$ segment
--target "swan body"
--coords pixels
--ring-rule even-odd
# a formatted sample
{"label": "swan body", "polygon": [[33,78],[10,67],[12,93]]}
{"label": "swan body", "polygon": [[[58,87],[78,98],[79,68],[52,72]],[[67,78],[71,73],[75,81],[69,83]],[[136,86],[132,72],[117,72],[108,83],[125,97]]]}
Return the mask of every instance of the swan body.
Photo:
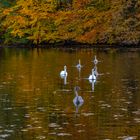
{"label": "swan body", "polygon": [[94,75],[90,75],[88,79],[91,80],[96,80],[96,76]]}
{"label": "swan body", "polygon": [[61,77],[66,77],[68,75],[67,71],[67,67],[65,66],[64,65],[64,70],[61,71],[60,74]]}
{"label": "swan body", "polygon": [[79,69],[82,67],[80,59],[79,58],[79,63],[75,66]]}
{"label": "swan body", "polygon": [[77,106],[81,106],[82,105],[84,101],[82,97],[78,95],[78,92],[80,88],[77,86],[74,88],[75,95],[76,95],[74,99],[73,100],[74,105]]}
{"label": "swan body", "polygon": [[82,105],[84,101],[82,97],[80,96],[76,96],[73,100],[73,101],[76,107],[77,106],[81,106],[81,103]]}
{"label": "swan body", "polygon": [[87,79],[92,80],[96,80],[95,72],[93,68],[92,70],[92,74],[88,76],[90,77]]}
{"label": "swan body", "polygon": [[98,64],[98,61],[95,54],[95,57],[93,61],[95,65]]}
{"label": "swan body", "polygon": [[89,82],[93,84],[97,83],[96,82],[96,79],[92,80],[94,79],[89,79]]}

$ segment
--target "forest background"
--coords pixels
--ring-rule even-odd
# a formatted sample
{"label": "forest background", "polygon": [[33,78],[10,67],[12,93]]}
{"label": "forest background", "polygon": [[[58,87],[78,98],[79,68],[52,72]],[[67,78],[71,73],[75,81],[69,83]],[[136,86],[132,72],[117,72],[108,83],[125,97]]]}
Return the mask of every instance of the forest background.
{"label": "forest background", "polygon": [[115,44],[126,45],[136,45],[140,44],[140,0],[0,0],[0,44],[50,44],[69,43],[74,42],[84,44],[106,44],[111,45]]}

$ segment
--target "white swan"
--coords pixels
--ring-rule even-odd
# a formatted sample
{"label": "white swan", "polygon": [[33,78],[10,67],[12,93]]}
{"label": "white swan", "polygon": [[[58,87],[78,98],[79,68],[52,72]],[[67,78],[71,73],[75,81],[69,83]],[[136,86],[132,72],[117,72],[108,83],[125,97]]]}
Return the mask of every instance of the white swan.
{"label": "white swan", "polygon": [[97,66],[95,64],[94,69],[94,74],[97,78],[99,74],[97,70]]}
{"label": "white swan", "polygon": [[95,57],[93,61],[95,65],[98,64],[98,61],[95,54]]}
{"label": "white swan", "polygon": [[95,72],[93,68],[92,70],[92,74],[88,76],[90,77],[87,79],[92,80],[96,80]]}
{"label": "white swan", "polygon": [[64,71],[63,69],[60,73],[60,75],[62,78],[67,76],[68,75],[67,70],[66,64],[64,67]]}
{"label": "white swan", "polygon": [[84,101],[82,97],[78,95],[78,91],[80,90],[80,87],[76,86],[74,88],[75,95],[76,95],[74,99],[73,98],[73,102],[75,106],[81,106],[82,105]]}
{"label": "white swan", "polygon": [[75,66],[79,69],[82,67],[80,59],[79,58],[79,63]]}

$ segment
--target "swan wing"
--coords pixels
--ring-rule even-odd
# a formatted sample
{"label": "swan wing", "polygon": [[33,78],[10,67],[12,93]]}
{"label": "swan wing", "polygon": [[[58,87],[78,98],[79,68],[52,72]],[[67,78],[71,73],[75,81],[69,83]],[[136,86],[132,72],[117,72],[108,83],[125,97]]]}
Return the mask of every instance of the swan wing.
{"label": "swan wing", "polygon": [[67,72],[63,71],[61,71],[60,74],[60,76],[67,76],[68,75]]}

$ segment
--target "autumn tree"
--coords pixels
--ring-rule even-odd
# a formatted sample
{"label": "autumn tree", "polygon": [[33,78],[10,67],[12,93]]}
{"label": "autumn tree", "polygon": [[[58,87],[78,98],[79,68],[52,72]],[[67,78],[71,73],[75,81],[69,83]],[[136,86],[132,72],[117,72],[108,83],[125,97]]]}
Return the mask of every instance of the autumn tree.
{"label": "autumn tree", "polygon": [[3,23],[3,27],[7,29],[8,32],[9,30],[11,35],[15,37],[22,38],[24,37],[25,38],[32,41],[33,43],[38,44],[42,42],[42,41],[46,41],[49,40],[49,34],[55,30],[55,26],[53,22],[54,6],[53,8],[52,2],[51,0],[47,1],[47,2],[43,0],[18,0],[16,4],[16,5],[11,8],[4,10],[3,13],[6,17],[5,23],[4,21]]}
{"label": "autumn tree", "polygon": [[[134,44],[132,43],[138,44],[140,41],[140,1],[138,0],[18,0],[9,7],[0,6],[0,39],[5,41],[5,43],[26,43],[30,42],[34,44],[52,43],[59,42],[75,41],[77,42],[93,44],[101,43],[105,44],[113,44],[117,43]],[[4,0],[9,1],[11,0]]]}

